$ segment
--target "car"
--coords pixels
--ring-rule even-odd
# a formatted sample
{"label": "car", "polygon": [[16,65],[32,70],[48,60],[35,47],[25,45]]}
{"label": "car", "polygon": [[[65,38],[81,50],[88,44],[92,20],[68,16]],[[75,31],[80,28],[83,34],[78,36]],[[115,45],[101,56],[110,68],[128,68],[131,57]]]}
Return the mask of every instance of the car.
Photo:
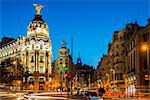
{"label": "car", "polygon": [[81,93],[80,94],[84,96],[86,96],[88,92],[87,90],[83,90],[79,92]]}

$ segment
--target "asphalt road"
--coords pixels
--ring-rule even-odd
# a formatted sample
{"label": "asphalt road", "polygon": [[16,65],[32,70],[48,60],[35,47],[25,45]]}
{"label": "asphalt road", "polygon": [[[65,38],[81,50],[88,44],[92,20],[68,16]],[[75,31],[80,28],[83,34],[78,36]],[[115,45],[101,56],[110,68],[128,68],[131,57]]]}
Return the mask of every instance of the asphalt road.
{"label": "asphalt road", "polygon": [[13,96],[2,96],[1,95],[0,100],[17,100],[17,97]]}
{"label": "asphalt road", "polygon": [[15,96],[11,95],[13,96],[0,96],[0,100],[27,100],[22,97],[21,99],[19,96]]}

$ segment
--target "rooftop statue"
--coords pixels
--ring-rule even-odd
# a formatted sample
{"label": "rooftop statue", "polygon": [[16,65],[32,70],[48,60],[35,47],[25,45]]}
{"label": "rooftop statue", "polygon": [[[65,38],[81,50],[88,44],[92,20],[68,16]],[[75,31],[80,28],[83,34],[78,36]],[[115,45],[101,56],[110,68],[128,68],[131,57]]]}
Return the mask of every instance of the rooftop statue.
{"label": "rooftop statue", "polygon": [[43,8],[43,6],[42,5],[34,4],[32,5],[35,6],[37,11],[37,14],[40,15],[41,8]]}

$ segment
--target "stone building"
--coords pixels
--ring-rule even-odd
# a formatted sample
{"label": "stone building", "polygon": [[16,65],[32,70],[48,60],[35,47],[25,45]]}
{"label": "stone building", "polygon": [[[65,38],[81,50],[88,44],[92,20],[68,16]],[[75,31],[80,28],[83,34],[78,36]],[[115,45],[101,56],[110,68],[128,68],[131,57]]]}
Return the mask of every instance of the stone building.
{"label": "stone building", "polygon": [[53,83],[54,81],[53,88],[56,89],[60,89],[64,91],[68,91],[67,90],[69,91],[71,86],[71,82],[73,75],[73,63],[71,55],[69,54],[69,50],[66,45],[67,43],[64,41],[61,42],[62,46],[58,51],[58,58],[55,60],[54,65],[54,71],[53,75],[54,73],[53,77],[54,75]]}
{"label": "stone building", "polygon": [[113,92],[118,92],[118,91],[122,92],[124,91],[123,87],[124,85],[124,81],[123,77],[125,69],[124,70],[125,66],[125,54],[124,50],[125,48],[125,44],[124,35],[125,31],[123,28],[122,30],[116,31],[114,33],[112,39],[112,43],[110,44],[109,42],[108,47],[108,51],[107,56],[106,56],[104,61],[102,62],[106,62],[102,65],[105,66],[105,71],[103,71],[104,69],[103,68],[101,65],[101,69],[103,69],[103,70],[100,70],[102,74],[103,79],[102,77],[101,79],[107,83],[108,83],[108,85],[104,87],[111,91],[113,90]]}
{"label": "stone building", "polygon": [[150,20],[148,20],[148,24],[143,27],[138,25],[136,22],[127,24],[125,28],[121,30],[117,31],[114,32],[112,39],[112,43],[109,43],[108,45],[108,49],[107,58],[105,62],[107,62],[105,66],[106,70],[106,72],[103,68],[103,60],[100,61],[99,66],[96,71],[97,73],[97,78],[98,84],[100,84],[104,81],[109,82],[109,86],[108,92],[110,88],[111,90],[111,91],[119,93],[121,92],[125,92],[131,95],[133,95],[136,93],[142,92],[145,93],[149,92],[150,84],[150,37]]}
{"label": "stone building", "polygon": [[48,83],[49,83],[51,79],[52,67],[51,69],[52,49],[51,42],[50,38],[47,24],[44,21],[41,14],[39,13],[42,6],[38,5],[33,5],[37,8],[41,8],[40,9],[36,9],[38,13],[36,14],[35,15],[34,19],[31,21],[28,27],[27,36],[23,36],[18,38],[17,40],[10,43],[2,46],[0,50],[0,61],[1,61],[8,58],[9,57],[18,57],[21,61],[24,67],[29,69],[29,72],[30,76],[26,79],[24,80],[27,80],[27,85],[26,89],[35,90],[42,90],[46,89],[47,90],[49,86]]}
{"label": "stone building", "polygon": [[73,82],[74,84],[74,90],[84,89],[83,88],[85,89],[90,88],[92,83],[94,83],[94,71],[93,66],[90,66],[82,63],[82,62],[80,55],[77,59],[77,61],[75,65],[74,64],[75,73]]}
{"label": "stone building", "polygon": [[137,24],[138,23],[131,23],[126,26],[126,35],[125,33],[126,43],[125,45],[126,49],[126,69],[125,73],[126,89],[126,93],[128,93],[132,95],[139,92],[149,92],[147,91],[150,87],[150,59],[150,52],[149,54],[150,48],[150,21],[146,26],[142,27]]}
{"label": "stone building", "polygon": [[106,88],[108,83],[108,75],[107,77],[108,73],[108,66],[107,62],[108,64],[108,59],[107,55],[103,55],[101,58],[101,59],[98,66],[97,67],[96,73],[97,75],[97,80],[100,85],[98,85],[99,88],[102,87]]}

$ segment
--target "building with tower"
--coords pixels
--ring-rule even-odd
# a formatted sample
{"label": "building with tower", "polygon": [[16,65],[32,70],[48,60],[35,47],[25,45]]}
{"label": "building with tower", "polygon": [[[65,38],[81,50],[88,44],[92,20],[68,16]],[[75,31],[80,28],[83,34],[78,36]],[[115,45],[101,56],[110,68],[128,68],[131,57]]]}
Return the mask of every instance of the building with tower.
{"label": "building with tower", "polygon": [[47,24],[44,21],[41,14],[40,13],[41,8],[43,8],[43,6],[35,4],[34,5],[37,11],[34,18],[30,23],[28,27],[27,36],[24,36],[20,37],[15,41],[6,44],[1,46],[0,53],[0,62],[7,58],[18,57],[23,65],[23,67],[28,69],[29,71],[29,77],[25,78],[24,79],[22,82],[27,81],[27,85],[25,88],[25,89],[34,90],[48,90],[49,86],[50,87],[49,83],[50,83],[52,79],[51,80],[52,69],[51,65],[52,55],[52,47],[50,38]]}
{"label": "building with tower", "polygon": [[66,45],[67,45],[66,41],[63,41],[61,42],[62,46],[58,51],[58,57],[54,62],[54,72],[53,77],[54,75],[53,82],[55,82],[51,84],[53,84],[53,88],[65,91],[69,91],[71,88],[71,82],[73,74],[73,63],[71,55],[69,54],[69,50]]}
{"label": "building with tower", "polygon": [[94,70],[93,66],[88,65],[86,64],[82,64],[82,61],[80,55],[79,56],[77,59],[77,62],[74,66],[75,71],[74,80],[74,90],[78,90],[77,91],[81,89],[86,88],[87,90],[87,86],[89,88],[92,86],[90,84],[94,82]]}

